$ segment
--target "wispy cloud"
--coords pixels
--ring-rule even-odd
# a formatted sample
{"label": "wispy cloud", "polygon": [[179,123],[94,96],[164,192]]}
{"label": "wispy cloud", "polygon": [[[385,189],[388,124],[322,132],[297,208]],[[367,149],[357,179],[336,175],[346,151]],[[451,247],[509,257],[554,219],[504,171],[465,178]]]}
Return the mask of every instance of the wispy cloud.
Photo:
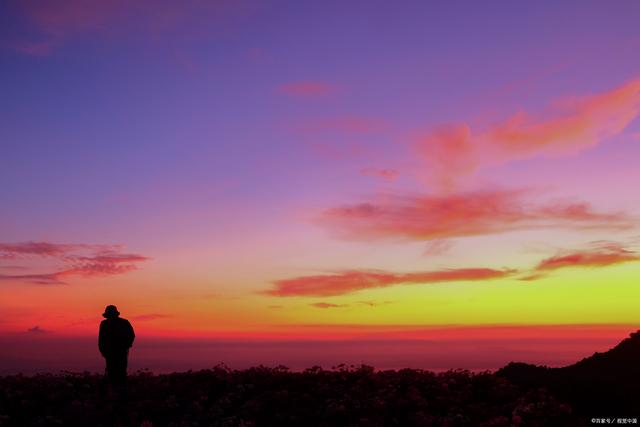
{"label": "wispy cloud", "polygon": [[313,81],[309,80],[307,81],[301,81],[285,83],[277,87],[277,91],[282,94],[294,97],[313,99],[314,98],[320,98],[325,97],[337,91],[334,85],[323,81]]}
{"label": "wispy cloud", "polygon": [[10,275],[0,274],[0,281],[15,282],[27,282],[35,284],[48,285],[58,285],[66,283],[59,279],[57,273],[46,273],[42,274],[28,274]]}
{"label": "wispy cloud", "polygon": [[542,273],[565,268],[574,267],[602,267],[632,262],[636,262],[640,261],[640,256],[635,251],[628,249],[621,244],[616,242],[594,242],[591,248],[582,250],[564,251],[543,260],[536,266],[535,271]]}
{"label": "wispy cloud", "polygon": [[76,244],[61,244],[48,242],[26,241],[28,242],[10,243],[0,243],[0,258],[14,258],[29,255],[44,257],[59,257],[72,252],[85,250],[94,251],[115,251],[121,248],[119,245],[98,245]]}
{"label": "wispy cloud", "polygon": [[[468,268],[447,269],[431,271],[406,273],[396,273],[379,270],[346,270],[331,274],[301,276],[274,281],[272,288],[262,292],[267,295],[282,297],[329,297],[350,294],[358,291],[402,285],[421,285],[448,282],[484,281],[513,277],[521,281],[535,281],[546,277],[555,270],[572,267],[591,268],[611,266],[631,262],[640,262],[640,255],[620,243],[608,241],[593,242],[589,248],[581,250],[562,251],[555,255],[544,259],[531,269],[521,270],[516,269]],[[322,302],[308,304],[317,308],[334,308],[346,307],[350,305]],[[356,303],[373,307],[378,305],[392,303],[388,301],[380,302],[361,300]]]}
{"label": "wispy cloud", "polygon": [[453,246],[453,242],[451,240],[441,239],[438,239],[427,242],[423,254],[425,256],[434,256],[441,255],[450,251]]}
{"label": "wispy cloud", "polygon": [[0,281],[27,282],[38,284],[52,285],[65,283],[64,279],[73,276],[93,277],[100,276],[108,276],[126,273],[137,269],[139,263],[146,261],[150,258],[138,254],[126,253],[121,253],[122,245],[63,244],[47,242],[36,242],[8,243],[0,243],[0,259],[23,259],[52,258],[58,260],[61,265],[59,269],[53,272],[41,273],[9,274],[0,274]]}
{"label": "wispy cloud", "polygon": [[553,102],[544,115],[536,116],[523,112],[517,112],[501,122],[483,125],[475,129],[465,123],[443,125],[435,130],[416,137],[415,149],[426,163],[430,181],[440,187],[450,189],[455,188],[460,179],[473,173],[481,166],[497,164],[542,155],[558,155],[575,152],[608,140],[624,131],[630,123],[640,115],[640,77],[609,91],[593,95],[560,99]]}
{"label": "wispy cloud", "polygon": [[364,301],[359,301],[356,303],[363,305],[371,307],[375,307],[383,305],[391,304],[394,302],[390,301],[382,301],[380,302],[368,300],[362,300]]}
{"label": "wispy cloud", "polygon": [[527,272],[526,274],[518,278],[518,280],[527,282],[531,281],[535,281],[543,278],[547,276],[545,273],[533,272]]}
{"label": "wispy cloud", "polygon": [[334,274],[303,276],[275,281],[273,288],[264,292],[267,295],[283,297],[296,296],[332,296],[343,295],[362,290],[388,287],[405,284],[429,284],[447,282],[472,281],[480,281],[498,279],[512,276],[518,272],[516,270],[483,268],[463,268],[459,269],[447,269],[423,272],[405,273],[395,273],[377,270],[352,270],[339,272]]}
{"label": "wispy cloud", "polygon": [[523,275],[517,279],[523,281],[536,281],[548,277],[557,270],[568,268],[596,268],[605,267],[634,262],[640,262],[640,254],[630,248],[625,244],[618,242],[600,240],[591,242],[588,247],[582,249],[560,250],[554,255],[542,260],[529,270],[523,272]]}
{"label": "wispy cloud", "polygon": [[363,240],[380,239],[428,240],[458,237],[495,234],[518,230],[548,228],[619,230],[632,228],[634,220],[622,212],[606,213],[596,211],[586,202],[555,201],[540,205],[524,201],[524,196],[530,194],[530,190],[489,190],[484,191],[439,195],[405,196],[392,195],[383,197],[378,200],[355,204],[349,204],[325,210],[316,220],[318,224],[329,229],[342,238]]}
{"label": "wispy cloud", "polygon": [[342,308],[349,307],[349,305],[347,304],[338,304],[323,302],[315,302],[317,303],[308,304],[313,307],[322,309],[337,308]]}

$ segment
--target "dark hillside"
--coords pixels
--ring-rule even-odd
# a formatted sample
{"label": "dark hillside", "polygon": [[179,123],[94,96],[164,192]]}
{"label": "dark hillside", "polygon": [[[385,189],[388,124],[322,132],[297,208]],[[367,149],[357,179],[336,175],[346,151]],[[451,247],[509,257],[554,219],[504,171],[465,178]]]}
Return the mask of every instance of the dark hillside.
{"label": "dark hillside", "polygon": [[632,334],[613,348],[603,353],[597,353],[574,364],[560,368],[551,368],[519,363],[511,363],[498,371],[496,375],[504,377],[525,389],[536,387],[547,387],[553,394],[570,403],[577,413],[587,416],[600,417],[610,416],[621,417],[640,417],[640,331]]}

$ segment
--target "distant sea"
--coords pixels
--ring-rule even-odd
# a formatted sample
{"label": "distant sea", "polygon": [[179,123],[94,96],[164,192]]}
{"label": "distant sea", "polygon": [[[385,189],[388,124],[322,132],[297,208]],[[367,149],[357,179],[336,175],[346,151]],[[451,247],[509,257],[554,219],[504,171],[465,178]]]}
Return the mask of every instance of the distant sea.
{"label": "distant sea", "polygon": [[[280,340],[165,338],[138,337],[130,353],[129,372],[144,368],[156,373],[205,369],[223,363],[234,370],[259,365],[275,367],[283,364],[296,372],[316,365],[327,369],[340,364],[365,364],[380,369],[396,369],[409,368],[439,371],[454,369],[467,369],[473,371],[495,370],[512,361],[519,361],[556,367],[573,363],[598,351],[605,351],[626,337],[629,331],[592,337],[581,335],[572,340],[565,337],[534,337],[434,339],[347,339],[313,340],[296,339]],[[62,370],[104,372],[104,362],[97,349],[97,337],[59,337],[52,334],[6,334],[0,336],[0,375],[20,373],[57,372]]]}

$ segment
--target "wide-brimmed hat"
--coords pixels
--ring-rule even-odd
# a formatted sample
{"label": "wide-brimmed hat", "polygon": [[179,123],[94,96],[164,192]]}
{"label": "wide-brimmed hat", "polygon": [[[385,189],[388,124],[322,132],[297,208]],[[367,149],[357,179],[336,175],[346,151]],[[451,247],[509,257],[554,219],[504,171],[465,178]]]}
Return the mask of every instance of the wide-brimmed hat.
{"label": "wide-brimmed hat", "polygon": [[120,313],[115,305],[110,305],[106,306],[105,311],[102,315],[103,317],[107,318],[114,317],[118,317]]}

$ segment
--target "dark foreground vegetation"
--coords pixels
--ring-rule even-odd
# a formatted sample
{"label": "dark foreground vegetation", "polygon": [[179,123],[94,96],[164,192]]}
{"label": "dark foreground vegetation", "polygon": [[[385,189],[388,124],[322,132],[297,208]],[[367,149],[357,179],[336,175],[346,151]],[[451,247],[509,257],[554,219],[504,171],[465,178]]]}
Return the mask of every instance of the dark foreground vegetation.
{"label": "dark foreground vegetation", "polygon": [[102,377],[94,374],[71,374],[3,377],[0,381],[0,426],[51,426],[60,425],[91,426],[322,426],[526,426],[580,425],[572,414],[569,406],[558,401],[543,390],[534,389],[525,391],[490,373],[473,374],[467,371],[452,371],[438,374],[417,370],[383,371],[375,372],[370,366],[342,367],[333,370],[311,369],[293,374],[284,368],[259,367],[235,372],[221,367],[201,371],[160,375],[139,372],[130,376],[126,395],[110,393]]}
{"label": "dark foreground vegetation", "polygon": [[640,420],[640,334],[635,333],[607,353],[598,353],[566,368],[549,368],[513,362],[496,373],[474,373],[458,370],[441,373],[419,370],[377,371],[367,366],[339,366],[330,370],[314,368],[301,372],[290,372],[284,367],[275,368],[259,367],[243,370],[231,370],[221,365],[208,370],[158,375],[142,371],[129,376],[126,391],[110,389],[102,375],[86,373],[43,374],[29,377],[20,375],[0,377],[0,426],[293,426],[541,426],[583,426],[599,424],[638,424]]}

